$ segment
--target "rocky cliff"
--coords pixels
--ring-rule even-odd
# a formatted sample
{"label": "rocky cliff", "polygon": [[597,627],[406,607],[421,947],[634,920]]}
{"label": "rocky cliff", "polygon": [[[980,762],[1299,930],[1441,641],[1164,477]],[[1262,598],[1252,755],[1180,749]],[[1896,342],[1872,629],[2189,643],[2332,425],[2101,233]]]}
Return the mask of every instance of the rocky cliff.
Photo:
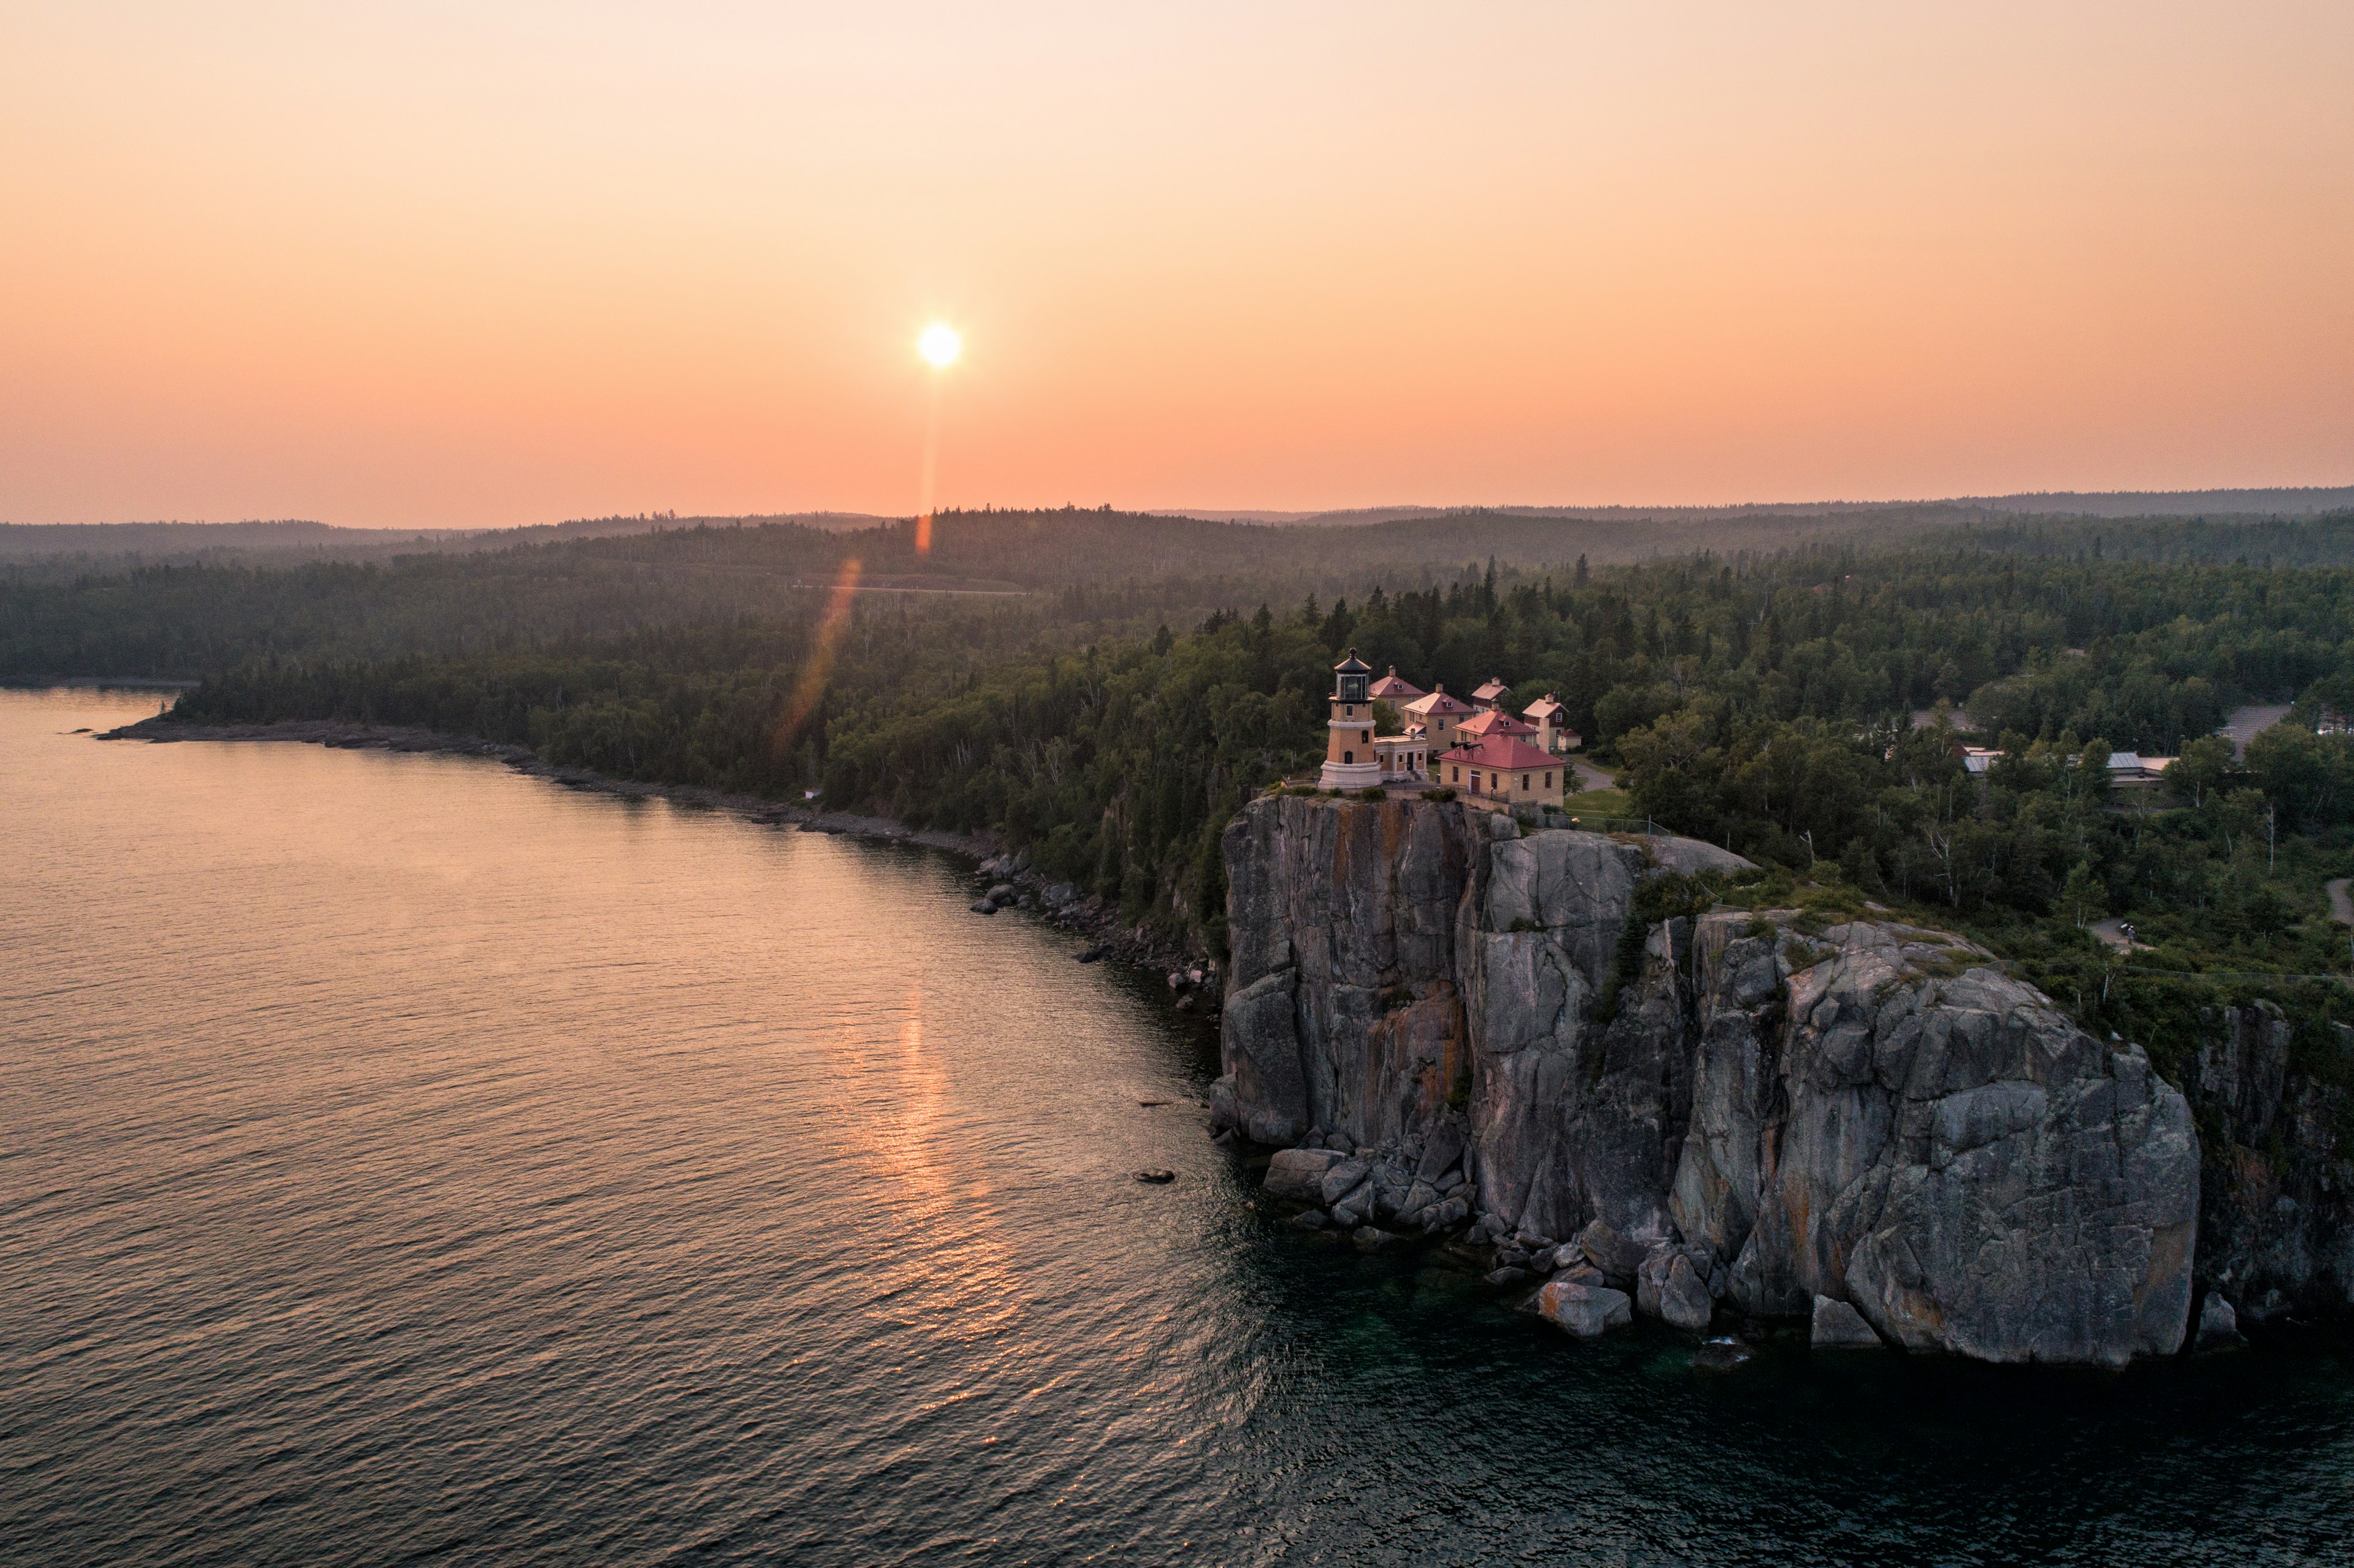
{"label": "rocky cliff", "polygon": [[1214,1120],[1252,1139],[1303,1151],[1279,1160],[1269,1182],[1341,1224],[1461,1234],[1516,1272],[1564,1272],[1545,1298],[1600,1326],[1615,1289],[1670,1319],[1698,1327],[1719,1307],[1755,1316],[1812,1313],[1841,1333],[1856,1314],[1886,1343],[1996,1361],[2115,1363],[2181,1347],[2192,1303],[2200,1165],[2190,1107],[2132,1045],[2095,1040],[1964,941],[1897,925],[1861,923],[1803,933],[1795,916],[1727,911],[1629,926],[1647,877],[1745,863],[1702,843],[1541,830],[1451,804],[1271,798],[1240,812],[1225,836],[1232,959]]}
{"label": "rocky cliff", "polygon": [[[2202,1042],[2185,1082],[2200,1130],[2204,1164],[2197,1276],[2201,1288],[2229,1299],[2242,1319],[2262,1322],[2294,1313],[2344,1315],[2354,1303],[2354,1093],[2296,1071],[2293,1028],[2278,1008],[2262,1002],[2252,1008],[2214,1008],[2200,1019]],[[2339,1036],[2328,1055],[2344,1052],[2346,1025],[2333,1024]]]}

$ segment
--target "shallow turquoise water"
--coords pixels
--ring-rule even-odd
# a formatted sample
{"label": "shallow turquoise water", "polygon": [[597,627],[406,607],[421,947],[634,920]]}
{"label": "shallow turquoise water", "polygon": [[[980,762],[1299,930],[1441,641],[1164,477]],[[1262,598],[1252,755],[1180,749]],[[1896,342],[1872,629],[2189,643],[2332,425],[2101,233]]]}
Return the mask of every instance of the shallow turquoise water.
{"label": "shallow turquoise water", "polygon": [[[1206,1143],[1197,1106],[1214,1044],[1147,978],[1070,962],[1070,938],[1021,917],[968,915],[969,875],[951,859],[571,793],[479,763],[281,746],[105,746],[65,732],[152,712],[153,698],[0,693],[0,1561],[32,1563],[2289,1563],[2354,1558],[2354,1361],[2328,1343],[2095,1376],[2010,1372],[1882,1357],[1829,1364],[1792,1347],[1726,1377],[1694,1373],[1683,1340],[1645,1329],[1582,1347],[1511,1315],[1473,1278],[1434,1259],[1360,1260],[1256,1214],[1247,1174]],[[1180,1172],[1167,1189],[1130,1181],[1146,1165]]]}

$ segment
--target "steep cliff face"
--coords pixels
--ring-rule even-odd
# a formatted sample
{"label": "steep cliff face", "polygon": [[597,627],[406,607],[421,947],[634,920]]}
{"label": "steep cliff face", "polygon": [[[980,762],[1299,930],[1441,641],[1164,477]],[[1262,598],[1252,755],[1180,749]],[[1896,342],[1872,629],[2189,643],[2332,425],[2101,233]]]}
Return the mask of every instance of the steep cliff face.
{"label": "steep cliff face", "polygon": [[2259,1321],[2296,1311],[2343,1315],[2354,1303],[2354,1141],[2345,1130],[2354,1124],[2354,1094],[2292,1072],[2293,1031],[2280,1010],[2262,1002],[2252,1008],[2219,1009],[2201,1021],[2206,1033],[2187,1086],[2201,1129],[2205,1164],[2197,1276],[2201,1287],[2229,1298],[2243,1319]]}
{"label": "steep cliff face", "polygon": [[1724,1296],[1745,1311],[1775,1315],[1806,1311],[1817,1297],[1849,1302],[1887,1340],[1912,1349],[1952,1351],[1986,1360],[2113,1362],[2179,1349],[2189,1314],[2198,1201],[2198,1153],[2188,1106],[2136,1050],[2094,1041],[2031,988],[1976,961],[1984,955],[1935,933],[1874,923],[1832,927],[1809,942],[1778,927],[1751,936],[1752,916],[1705,916],[1696,941],[1699,1089],[1670,1205],[1678,1229],[1724,1268]]}
{"label": "steep cliff face", "polygon": [[1803,937],[1785,919],[1743,912],[1662,921],[1645,933],[1638,973],[1623,973],[1622,941],[1640,883],[1659,869],[1741,863],[1702,844],[1518,828],[1455,805],[1281,799],[1255,802],[1227,831],[1233,959],[1214,1118],[1258,1141],[1362,1154],[1332,1167],[1388,1198],[1341,1197],[1336,1216],[1437,1224],[1468,1211],[1479,1234],[1535,1257],[1596,1222],[1643,1253],[1647,1279],[1703,1282],[1708,1298],[1750,1314],[1804,1313],[1819,1298],[1850,1304],[1889,1342],[1999,1361],[2117,1361],[2179,1348],[2190,1305],[2200,1160],[2189,1107],[2135,1049],[2096,1042],[1958,939],[1891,925],[1855,924]]}
{"label": "steep cliff face", "polygon": [[1258,1142],[1290,1145],[1309,1133],[1342,1135],[1352,1148],[1423,1136],[1448,1114],[1450,1096],[1469,1078],[1468,1042],[1456,956],[1458,916],[1475,870],[1483,873],[1490,823],[1475,813],[1405,802],[1353,803],[1344,810],[1304,798],[1258,801],[1237,816],[1225,832],[1231,959],[1223,1023],[1225,1076],[1217,1094],[1220,1117]]}

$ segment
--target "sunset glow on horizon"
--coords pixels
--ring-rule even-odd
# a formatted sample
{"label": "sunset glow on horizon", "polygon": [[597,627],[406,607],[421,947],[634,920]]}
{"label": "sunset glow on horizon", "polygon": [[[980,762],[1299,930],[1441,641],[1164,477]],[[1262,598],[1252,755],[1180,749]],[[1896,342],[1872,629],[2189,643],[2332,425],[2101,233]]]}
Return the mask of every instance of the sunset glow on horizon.
{"label": "sunset glow on horizon", "polygon": [[1186,8],[542,5],[30,4],[0,21],[0,191],[13,230],[0,300],[0,522],[290,517],[380,526],[508,525],[626,512],[918,511],[940,367],[955,361],[938,452],[938,503],[1314,508],[1405,503],[1668,503],[2354,482],[2354,7],[2322,4],[1617,8],[1585,5],[1215,4]]}

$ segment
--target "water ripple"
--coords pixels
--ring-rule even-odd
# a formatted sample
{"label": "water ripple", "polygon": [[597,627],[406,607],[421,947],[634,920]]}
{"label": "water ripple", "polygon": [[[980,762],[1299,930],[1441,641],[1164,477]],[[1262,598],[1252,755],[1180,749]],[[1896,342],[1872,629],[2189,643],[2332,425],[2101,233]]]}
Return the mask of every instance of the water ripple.
{"label": "water ripple", "polygon": [[[1068,960],[1068,939],[1016,917],[970,918],[960,867],[943,858],[556,790],[485,764],[292,747],[108,746],[58,732],[146,711],[83,691],[0,699],[0,1558],[13,1563],[2287,1563],[2345,1558],[2354,1535],[2354,1363],[2333,1346],[2095,1376],[2031,1374],[1912,1361],[1828,1368],[1793,1350],[1727,1379],[1695,1378],[1681,1341],[1647,1327],[1588,1347],[1551,1338],[1438,1259],[1364,1260],[1257,1215],[1247,1177],[1205,1142],[1199,1104],[1214,1042],[1149,982]],[[1143,1165],[1179,1172],[1167,1189],[1129,1180]]]}

